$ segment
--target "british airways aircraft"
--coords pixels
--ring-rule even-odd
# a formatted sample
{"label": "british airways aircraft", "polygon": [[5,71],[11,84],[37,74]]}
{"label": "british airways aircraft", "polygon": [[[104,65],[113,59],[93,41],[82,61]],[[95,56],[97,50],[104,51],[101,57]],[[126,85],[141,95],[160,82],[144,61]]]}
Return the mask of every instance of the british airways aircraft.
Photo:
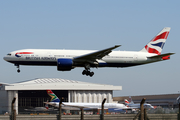
{"label": "british airways aircraft", "polygon": [[[134,103],[131,97],[129,97],[129,102],[126,98],[124,101],[125,101],[125,105],[126,105],[131,108],[136,109],[140,109],[140,103],[135,103],[137,104]],[[145,103],[144,104],[144,108],[150,109],[154,109],[154,108],[151,104]]]}
{"label": "british airways aircraft", "polygon": [[53,66],[57,66],[57,70],[60,71],[70,71],[70,70],[75,68],[76,67],[84,67],[85,69],[81,74],[86,75],[91,77],[95,74],[89,69],[94,67],[98,68],[99,67],[127,67],[141,65],[156,62],[170,59],[170,55],[174,54],[175,53],[171,53],[161,54],[164,45],[169,33],[170,29],[169,27],[166,27],[151,40],[142,50],[138,51],[111,51],[114,49],[120,46],[121,45],[116,45],[112,47],[106,49],[100,50],[63,50],[41,49],[26,49],[14,51],[7,54],[4,58],[7,62],[13,63],[18,68],[17,72],[20,72],[19,66],[22,65],[32,65]]}

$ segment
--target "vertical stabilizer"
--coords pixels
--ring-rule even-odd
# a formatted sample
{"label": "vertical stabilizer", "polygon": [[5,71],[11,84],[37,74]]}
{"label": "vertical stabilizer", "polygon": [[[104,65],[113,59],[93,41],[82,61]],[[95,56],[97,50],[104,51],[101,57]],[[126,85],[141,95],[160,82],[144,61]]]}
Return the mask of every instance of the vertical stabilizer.
{"label": "vertical stabilizer", "polygon": [[164,45],[168,36],[169,32],[171,28],[170,27],[166,27],[160,32],[147,44],[140,52],[143,52],[154,53],[158,55],[160,55],[162,51]]}
{"label": "vertical stabilizer", "polygon": [[133,100],[132,100],[131,96],[129,96],[129,100],[130,104],[134,104]]}
{"label": "vertical stabilizer", "polygon": [[128,106],[129,102],[127,99],[126,99],[124,99],[125,104],[127,104]]}
{"label": "vertical stabilizer", "polygon": [[50,90],[46,90],[48,95],[51,97],[51,101],[49,102],[60,102],[59,98]]}

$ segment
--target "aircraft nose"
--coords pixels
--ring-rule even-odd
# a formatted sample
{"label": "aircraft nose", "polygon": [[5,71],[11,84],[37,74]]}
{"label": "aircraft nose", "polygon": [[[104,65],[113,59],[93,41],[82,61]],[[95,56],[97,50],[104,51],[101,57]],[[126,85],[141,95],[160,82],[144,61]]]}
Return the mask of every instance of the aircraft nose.
{"label": "aircraft nose", "polygon": [[7,58],[5,57],[2,58],[6,61],[7,61]]}
{"label": "aircraft nose", "polygon": [[6,61],[10,60],[9,59],[9,57],[5,56],[2,58]]}
{"label": "aircraft nose", "polygon": [[11,59],[12,53],[8,53],[7,55],[2,58],[6,61],[12,60]]}

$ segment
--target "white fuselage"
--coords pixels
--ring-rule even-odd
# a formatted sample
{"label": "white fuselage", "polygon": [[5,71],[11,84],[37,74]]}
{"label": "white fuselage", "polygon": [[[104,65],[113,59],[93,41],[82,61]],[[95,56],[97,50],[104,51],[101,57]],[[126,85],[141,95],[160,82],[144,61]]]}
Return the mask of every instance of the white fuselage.
{"label": "white fuselage", "polygon": [[[76,110],[80,110],[80,108],[82,108],[86,110],[87,109],[101,109],[101,105],[103,104],[99,103],[73,103],[63,102],[62,104],[62,108],[65,109]],[[112,108],[123,109],[130,109],[130,108],[124,105],[125,104],[111,103],[105,103],[104,105],[104,109]],[[53,106],[58,108],[59,106],[59,102],[51,102],[47,103]]]}
{"label": "white fuselage", "polygon": [[[14,51],[5,56],[4,59],[5,60],[11,63],[13,63],[19,65],[37,65],[56,66],[57,64],[57,60],[61,58],[65,58],[72,59],[72,60],[76,57],[91,53],[97,51],[95,50],[60,50],[42,49],[26,49],[22,50]],[[97,59],[98,65],[98,67],[126,67],[144,64],[163,60],[160,58],[156,59],[158,58],[150,59],[146,57],[149,57],[157,55],[153,53],[140,52],[126,51],[113,51],[101,59]],[[77,65],[74,61],[73,67],[84,67],[84,64],[81,64],[79,61]],[[91,67],[96,67],[92,65]]]}
{"label": "white fuselage", "polygon": [[[132,103],[126,105],[131,108],[134,108],[137,109],[135,108],[140,109],[140,104],[136,103],[138,104],[130,104]],[[154,107],[150,104],[144,103],[144,108],[150,109],[154,109]]]}

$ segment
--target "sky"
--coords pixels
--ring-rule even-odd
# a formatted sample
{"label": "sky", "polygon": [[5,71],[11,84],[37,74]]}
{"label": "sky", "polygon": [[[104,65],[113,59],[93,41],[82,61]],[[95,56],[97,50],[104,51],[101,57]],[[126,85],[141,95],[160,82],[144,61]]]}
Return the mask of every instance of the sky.
{"label": "sky", "polygon": [[[116,86],[122,86],[122,91],[115,91],[113,96],[132,96],[141,95],[168,94],[179,93],[180,89],[180,77],[179,73],[180,63],[179,65],[180,58],[179,54],[180,48],[179,46],[180,42],[178,35],[180,35],[180,1],[176,0],[172,1],[164,0],[156,0],[146,1],[140,0],[134,1],[112,0],[101,0],[95,1],[91,0],[76,0],[60,1],[56,0],[52,1],[45,0],[31,1],[18,0],[18,1],[9,0],[7,1],[0,1],[0,50],[1,48],[0,55],[1,56],[0,63],[1,68],[0,78],[0,82],[7,83],[12,83],[39,78],[59,78],[101,84],[108,84]],[[17,69],[14,65],[3,60],[3,57],[9,52],[22,49],[64,49],[87,50],[99,50],[111,47],[115,45],[123,45],[115,50],[128,51],[140,51],[155,35],[161,31],[165,27],[172,27],[162,53],[167,53],[172,52],[177,54],[171,56],[170,60],[132,67],[124,68],[92,68],[91,70],[96,74],[92,77],[82,75],[83,68],[76,68],[68,72],[57,71],[57,66],[20,66],[21,73],[17,73]]]}

